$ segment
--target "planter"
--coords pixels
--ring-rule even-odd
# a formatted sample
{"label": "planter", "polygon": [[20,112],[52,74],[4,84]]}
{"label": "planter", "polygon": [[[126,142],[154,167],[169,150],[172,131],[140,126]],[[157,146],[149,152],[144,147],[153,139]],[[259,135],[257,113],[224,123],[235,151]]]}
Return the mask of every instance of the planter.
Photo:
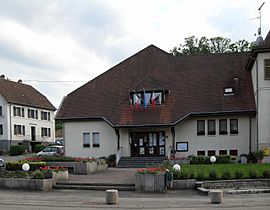
{"label": "planter", "polygon": [[52,172],[52,177],[54,182],[58,181],[59,180],[68,180],[69,175],[68,171],[59,171],[57,172]]}
{"label": "planter", "polygon": [[70,172],[76,174],[90,174],[102,171],[107,170],[107,164],[97,164],[97,162],[93,162],[95,161],[91,162],[48,162],[48,165],[51,166],[61,166],[69,169]]}
{"label": "planter", "polygon": [[14,178],[0,178],[0,188],[13,189],[33,190],[38,191],[47,191],[52,190],[53,184],[53,180],[51,179],[32,179]]}
{"label": "planter", "polygon": [[136,174],[135,177],[135,190],[141,192],[164,192],[167,190],[165,184],[165,174]]}
{"label": "planter", "polygon": [[196,187],[196,179],[187,179],[183,180],[173,180],[173,190],[178,190],[191,189],[195,189]]}

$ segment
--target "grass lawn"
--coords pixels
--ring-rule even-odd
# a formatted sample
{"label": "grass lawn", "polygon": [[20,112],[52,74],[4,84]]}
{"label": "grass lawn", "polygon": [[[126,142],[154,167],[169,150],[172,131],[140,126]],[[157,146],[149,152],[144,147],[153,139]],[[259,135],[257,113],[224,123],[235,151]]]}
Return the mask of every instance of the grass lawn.
{"label": "grass lawn", "polygon": [[178,172],[174,171],[174,179],[185,179],[194,178],[200,180],[211,180],[226,179],[259,178],[270,178],[270,164],[214,164],[212,165],[181,165],[181,169],[180,172]]}

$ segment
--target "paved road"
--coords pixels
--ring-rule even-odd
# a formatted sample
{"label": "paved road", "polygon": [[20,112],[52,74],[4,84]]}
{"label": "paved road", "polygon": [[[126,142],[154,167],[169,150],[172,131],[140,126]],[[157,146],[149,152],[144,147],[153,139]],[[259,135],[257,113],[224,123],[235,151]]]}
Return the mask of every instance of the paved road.
{"label": "paved road", "polygon": [[270,194],[237,195],[225,195],[224,202],[223,204],[210,204],[210,197],[199,195],[197,192],[188,190],[184,191],[169,191],[166,193],[150,193],[124,192],[119,192],[119,205],[111,206],[105,205],[105,192],[97,191],[86,191],[64,190],[54,190],[50,192],[39,192],[0,190],[0,209],[11,210],[20,209],[24,210],[28,209],[55,210],[63,209],[68,210],[74,209],[78,210],[89,209],[110,209],[114,208],[125,209],[156,209],[154,210],[163,209],[186,209],[190,210],[197,209],[236,209],[243,209],[270,210]]}

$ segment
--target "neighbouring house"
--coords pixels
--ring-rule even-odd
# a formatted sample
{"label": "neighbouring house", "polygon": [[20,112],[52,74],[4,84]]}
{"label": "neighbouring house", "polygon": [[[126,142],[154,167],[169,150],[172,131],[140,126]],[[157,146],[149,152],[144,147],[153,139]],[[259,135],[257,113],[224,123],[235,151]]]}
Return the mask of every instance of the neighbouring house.
{"label": "neighbouring house", "polygon": [[128,58],[69,94],[64,98],[55,118],[64,122],[64,138],[66,155],[87,157],[92,156],[98,157],[113,154],[130,157],[159,156],[168,157],[172,156],[183,157],[191,155],[230,155],[237,156],[261,149],[270,149],[270,116],[269,112],[270,102],[270,32],[261,46],[255,47],[251,52],[184,56],[176,57],[152,45]]}
{"label": "neighbouring house", "polygon": [[4,152],[8,151],[11,145],[24,145],[26,149],[32,151],[35,145],[46,142],[53,142],[55,134],[54,129],[54,116],[55,108],[45,96],[31,86],[26,84],[23,84],[21,80],[15,82],[7,79],[2,75],[0,79],[0,151]]}

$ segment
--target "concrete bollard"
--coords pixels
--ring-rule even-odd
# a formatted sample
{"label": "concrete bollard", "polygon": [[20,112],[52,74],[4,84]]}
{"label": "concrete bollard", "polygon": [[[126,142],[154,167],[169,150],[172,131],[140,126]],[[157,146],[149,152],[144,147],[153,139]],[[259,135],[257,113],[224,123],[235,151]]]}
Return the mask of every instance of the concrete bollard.
{"label": "concrete bollard", "polygon": [[223,202],[223,191],[221,190],[211,190],[209,193],[211,197],[211,203],[215,204],[219,204]]}
{"label": "concrete bollard", "polygon": [[109,205],[114,205],[118,204],[118,198],[119,198],[118,194],[118,190],[112,189],[108,189],[110,190],[106,190],[106,203]]}

